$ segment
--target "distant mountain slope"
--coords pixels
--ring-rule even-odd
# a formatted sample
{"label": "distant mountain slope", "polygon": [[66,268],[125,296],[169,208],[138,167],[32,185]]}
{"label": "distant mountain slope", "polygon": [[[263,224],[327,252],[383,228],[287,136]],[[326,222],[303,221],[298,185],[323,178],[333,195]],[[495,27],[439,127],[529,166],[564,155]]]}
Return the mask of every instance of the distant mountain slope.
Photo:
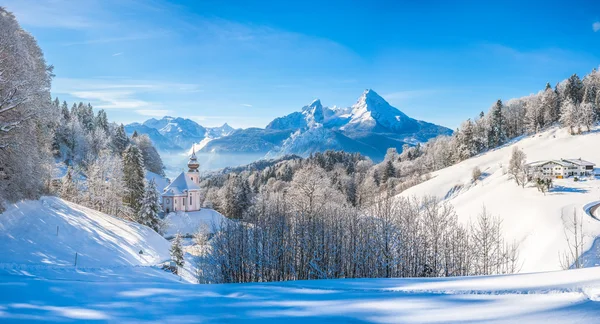
{"label": "distant mountain slope", "polygon": [[278,149],[282,142],[289,137],[292,132],[291,129],[282,130],[253,128],[246,129],[238,130],[227,136],[217,139],[211,141],[203,147],[201,151],[205,152],[228,153],[266,153],[274,149]]}
{"label": "distant mountain slope", "polygon": [[403,145],[426,141],[439,135],[448,135],[453,132],[447,128],[411,118],[388,103],[373,90],[368,89],[359,98],[356,104],[351,107],[343,108],[335,107],[331,108],[323,106],[320,100],[315,100],[301,110],[273,120],[263,129],[254,128],[249,130],[238,131],[220,139],[212,141],[201,150],[207,152],[235,152],[239,153],[254,152],[265,152],[269,158],[290,154],[307,155],[311,153],[333,149],[361,153],[375,160],[381,160],[388,148],[394,147],[400,152]]}
{"label": "distant mountain slope", "polygon": [[[501,218],[505,237],[520,242],[520,259],[523,263],[522,272],[555,270],[560,269],[558,254],[568,248],[564,237],[562,213],[567,217],[571,217],[574,210],[584,219],[583,227],[588,239],[584,249],[590,249],[594,239],[600,235],[600,222],[584,214],[584,206],[591,202],[598,201],[600,196],[600,179],[591,178],[576,182],[573,178],[561,179],[554,179],[554,187],[546,196],[530,184],[524,188],[516,185],[506,172],[513,147],[517,146],[525,152],[528,161],[567,158],[579,158],[600,164],[600,151],[597,146],[600,141],[600,128],[596,127],[592,132],[582,135],[572,136],[568,134],[566,129],[553,128],[539,134],[523,137],[503,146],[432,173],[432,178],[403,192],[405,197],[432,195],[445,199],[453,205],[460,221],[466,223],[478,215],[484,205],[491,215],[497,216]],[[476,166],[484,173],[478,181],[472,182],[472,171]],[[597,266],[597,259],[587,258],[583,261],[586,266]],[[600,255],[600,250],[590,251],[589,256]],[[600,238],[595,247],[600,249]]]}
{"label": "distant mountain slope", "polygon": [[131,135],[135,130],[141,134],[147,134],[158,149],[165,151],[174,151],[185,150],[192,147],[193,144],[202,142],[204,140],[216,139],[230,134],[236,130],[226,123],[219,127],[204,127],[190,119],[178,118],[166,116],[160,119],[153,118],[146,121],[142,124],[138,123],[129,124],[125,126],[126,132]]}

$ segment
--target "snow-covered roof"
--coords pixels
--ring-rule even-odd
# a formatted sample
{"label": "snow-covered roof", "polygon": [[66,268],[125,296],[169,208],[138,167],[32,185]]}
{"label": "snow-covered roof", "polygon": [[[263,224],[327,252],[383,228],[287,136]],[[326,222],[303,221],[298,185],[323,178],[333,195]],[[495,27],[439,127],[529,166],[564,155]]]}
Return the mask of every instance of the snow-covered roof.
{"label": "snow-covered roof", "polygon": [[583,160],[580,158],[576,159],[563,159],[563,160],[571,163],[574,164],[582,166],[594,166],[595,164],[591,162]]}
{"label": "snow-covered roof", "polygon": [[538,167],[551,163],[557,164],[562,166],[567,167],[571,165],[572,164],[565,161],[559,160],[541,160],[543,161],[538,161],[532,162],[527,164],[527,166],[534,167]]}
{"label": "snow-covered roof", "polygon": [[164,189],[162,196],[179,196],[186,195],[186,191],[200,190],[200,187],[189,178],[182,172],[171,184]]}
{"label": "snow-covered roof", "polygon": [[567,167],[574,165],[585,166],[594,166],[595,164],[591,162],[583,160],[579,158],[580,159],[568,159],[552,160],[548,160],[536,161],[525,164],[530,167],[539,167],[549,163],[554,163],[562,166]]}

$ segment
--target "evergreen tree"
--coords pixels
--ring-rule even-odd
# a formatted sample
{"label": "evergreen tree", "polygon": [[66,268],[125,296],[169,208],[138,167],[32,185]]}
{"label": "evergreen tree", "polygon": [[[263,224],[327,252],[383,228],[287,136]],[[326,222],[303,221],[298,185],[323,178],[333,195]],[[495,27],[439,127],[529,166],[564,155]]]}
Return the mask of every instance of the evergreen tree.
{"label": "evergreen tree", "polygon": [[113,144],[115,152],[119,155],[123,153],[129,144],[129,139],[126,134],[123,123],[117,127],[117,128],[113,138]]}
{"label": "evergreen tree", "polygon": [[388,160],[386,163],[382,179],[384,183],[388,181],[388,179],[393,178],[396,176],[396,170],[393,164],[392,160]]}
{"label": "evergreen tree", "polygon": [[171,249],[170,247],[171,260],[175,262],[176,263],[178,267],[183,267],[185,262],[184,257],[184,253],[182,247],[181,236],[178,232],[172,242]]}
{"label": "evergreen tree", "polygon": [[151,228],[160,234],[161,228],[160,224],[159,213],[163,211],[159,203],[159,196],[154,179],[152,179],[146,186],[139,213],[138,212],[137,222],[143,225],[147,226]]}
{"label": "evergreen tree", "polygon": [[63,120],[65,121],[69,121],[70,119],[70,115],[71,115],[66,101],[63,101],[61,108],[62,116]]}
{"label": "evergreen tree", "polygon": [[576,106],[582,102],[583,94],[583,83],[577,75],[578,74],[574,74],[566,81],[565,88],[565,99],[570,99]]}
{"label": "evergreen tree", "polygon": [[141,151],[134,145],[129,145],[123,154],[123,163],[124,181],[127,192],[125,196],[125,201],[135,214],[139,212],[143,196],[145,191],[144,182],[145,175],[144,172],[144,164]]}
{"label": "evergreen tree", "polygon": [[549,83],[547,83],[546,88],[541,95],[540,101],[541,109],[543,112],[544,118],[546,125],[551,125],[559,121],[560,113],[560,109],[558,97],[557,92],[553,90]]}
{"label": "evergreen tree", "polygon": [[504,106],[500,98],[492,108],[489,115],[490,121],[490,126],[488,138],[490,148],[494,148],[504,144],[507,140],[506,127],[506,120],[503,111]]}
{"label": "evergreen tree", "polygon": [[97,114],[96,118],[95,119],[95,127],[104,130],[108,135],[109,129],[108,119],[106,113],[103,109],[102,109],[100,109]]}

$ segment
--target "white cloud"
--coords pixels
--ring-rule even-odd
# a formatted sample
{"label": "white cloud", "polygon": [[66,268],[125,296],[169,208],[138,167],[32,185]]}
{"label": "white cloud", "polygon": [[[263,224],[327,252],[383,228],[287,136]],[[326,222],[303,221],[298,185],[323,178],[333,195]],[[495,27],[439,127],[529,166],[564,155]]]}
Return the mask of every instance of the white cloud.
{"label": "white cloud", "polygon": [[154,109],[150,109],[148,110],[136,110],[135,112],[139,114],[144,116],[157,117],[161,117],[165,116],[170,115],[174,112],[170,110]]}
{"label": "white cloud", "polygon": [[173,83],[144,80],[135,80],[120,78],[73,79],[71,78],[54,78],[52,93],[54,95],[66,95],[72,97],[76,100],[89,101],[95,108],[108,109],[137,109],[140,111],[146,111],[158,109],[164,106],[161,102],[153,101],[147,98],[159,95],[178,93],[181,94],[197,92],[200,86],[193,84]]}
{"label": "white cloud", "polygon": [[254,107],[250,104],[241,104],[241,106],[248,107]]}
{"label": "white cloud", "polygon": [[122,55],[124,53],[120,52],[117,52],[119,53],[115,53],[112,55],[113,57]]}
{"label": "white cloud", "polygon": [[596,22],[595,21],[592,25],[593,31],[596,32],[600,31],[600,21]]}
{"label": "white cloud", "polygon": [[150,106],[150,103],[145,101],[132,98],[135,93],[131,91],[115,91],[93,90],[89,90],[87,91],[75,91],[70,93],[72,96],[92,102],[95,108],[104,109],[133,109],[143,107]]}

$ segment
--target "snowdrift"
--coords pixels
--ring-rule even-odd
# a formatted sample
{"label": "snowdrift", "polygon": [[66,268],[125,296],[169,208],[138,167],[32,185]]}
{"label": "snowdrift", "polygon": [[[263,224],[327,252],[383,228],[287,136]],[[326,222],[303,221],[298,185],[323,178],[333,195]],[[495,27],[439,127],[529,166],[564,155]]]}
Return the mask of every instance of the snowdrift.
{"label": "snowdrift", "polygon": [[[540,134],[519,138],[504,146],[433,173],[431,179],[403,192],[401,196],[416,196],[433,195],[449,201],[454,207],[461,222],[468,222],[480,212],[483,205],[492,215],[499,216],[503,221],[504,233],[507,239],[521,241],[520,258],[523,263],[521,272],[544,271],[560,269],[558,254],[568,248],[564,237],[562,215],[571,216],[574,210],[583,217],[585,234],[589,236],[584,248],[592,247],[594,239],[600,235],[600,222],[588,216],[585,212],[586,205],[599,199],[600,193],[600,180],[593,177],[576,182],[571,178],[554,180],[555,189],[545,195],[530,185],[523,188],[516,185],[506,172],[512,149],[516,145],[525,152],[528,161],[565,158],[580,158],[600,164],[600,128],[596,128],[587,134],[574,136],[569,135],[565,129],[553,128]],[[598,264],[597,253],[588,253],[585,264],[590,266]],[[479,180],[472,181],[472,169],[479,166],[483,174]]]}
{"label": "snowdrift", "polygon": [[100,267],[137,266],[155,265],[170,258],[169,251],[170,243],[152,230],[139,224],[125,221],[79,205],[54,197],[44,197],[38,201],[26,201],[10,205],[5,213],[0,214],[0,246],[2,250],[0,257],[0,264],[10,264],[34,266],[74,266],[76,252],[78,267]]}

